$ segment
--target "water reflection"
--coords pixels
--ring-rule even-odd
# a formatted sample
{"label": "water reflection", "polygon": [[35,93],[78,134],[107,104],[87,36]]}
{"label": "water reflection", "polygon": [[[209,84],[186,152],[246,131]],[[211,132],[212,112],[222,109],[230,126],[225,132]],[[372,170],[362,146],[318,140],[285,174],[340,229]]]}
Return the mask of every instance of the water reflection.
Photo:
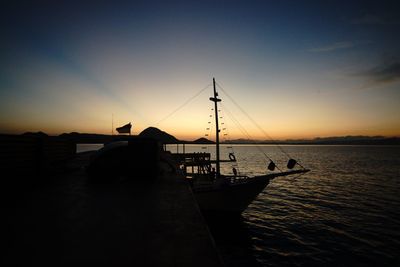
{"label": "water reflection", "polygon": [[215,214],[209,214],[205,217],[213,236],[220,254],[221,255],[226,266],[261,266],[260,264],[253,255],[254,245],[252,234],[248,228],[248,226],[244,221],[244,217],[232,217],[228,218],[219,216]]}
{"label": "water reflection", "polygon": [[[275,179],[266,189],[249,207],[243,214],[242,220],[227,223],[215,222],[210,226],[218,246],[228,260],[228,266],[240,266],[234,261],[241,262],[239,255],[255,265],[253,258],[262,266],[299,266],[318,265],[369,266],[373,265],[388,266],[400,266],[400,260],[400,193],[400,148],[396,146],[286,146],[285,150],[296,159],[301,159],[301,163],[313,171],[296,179],[288,178]],[[238,146],[234,147],[239,164],[240,171],[256,174],[266,173],[265,159],[254,146]],[[263,146],[262,148],[279,166],[288,162],[274,146]],[[186,151],[196,150],[196,146],[188,146]],[[231,168],[225,165],[226,172]]]}

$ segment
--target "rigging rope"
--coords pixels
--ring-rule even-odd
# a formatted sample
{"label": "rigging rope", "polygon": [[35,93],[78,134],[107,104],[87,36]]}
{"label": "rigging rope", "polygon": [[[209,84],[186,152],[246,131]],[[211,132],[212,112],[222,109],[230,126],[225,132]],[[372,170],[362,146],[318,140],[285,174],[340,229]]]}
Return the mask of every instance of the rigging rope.
{"label": "rigging rope", "polygon": [[[212,126],[211,122],[213,115],[211,114],[208,115],[207,125],[206,125],[204,137],[209,140],[211,140],[210,138],[212,130]],[[204,146],[202,146],[202,149],[205,149],[206,152],[209,152],[209,145],[207,144]],[[212,108],[211,111],[213,110]]]}
{"label": "rigging rope", "polygon": [[[221,105],[225,110],[225,112],[235,124],[239,129],[249,140],[250,140],[254,139],[252,137],[247,131],[233,115],[226,106],[221,104]],[[261,153],[271,162],[273,162],[273,161],[263,150],[258,144],[255,144],[256,147],[259,151]],[[282,172],[282,170],[276,165],[275,165],[278,170]]]}
{"label": "rigging rope", "polygon": [[194,99],[198,96],[209,87],[213,84],[210,83],[190,98],[184,102],[184,103],[167,115],[156,123],[156,125],[158,125],[170,117],[178,111],[188,104]]}
{"label": "rigging rope", "polygon": [[[265,131],[239,104],[229,95],[219,83],[215,83],[222,91],[232,102],[259,130],[271,141],[278,147],[280,151],[284,154],[290,159],[291,159],[290,155],[273,139]],[[210,83],[199,91],[194,95],[188,99],[182,104],[177,108],[157,122],[156,125],[158,125],[166,120],[170,117],[188,104],[213,84]],[[251,135],[247,131],[226,107],[224,107],[228,115],[231,119],[236,125],[239,129],[248,139],[252,139]],[[272,159],[262,150],[260,146],[256,144],[257,149],[269,160],[273,163]],[[210,124],[208,129],[211,133],[212,126]],[[300,167],[305,168],[298,162],[296,162]],[[278,170],[282,172],[282,171],[279,167],[275,165]],[[223,106],[222,104],[221,102],[221,106]],[[232,149],[233,152],[233,146]]]}
{"label": "rigging rope", "polygon": [[[225,118],[225,114],[224,116],[225,111],[221,102],[221,110],[219,110],[221,115],[221,125],[223,125],[222,130],[223,135],[222,138],[224,143],[227,143],[228,139],[227,138],[229,135],[227,121]],[[234,149],[232,145],[230,147],[229,145],[225,147],[227,148],[226,149],[231,152],[228,152],[228,155],[233,155],[233,159],[235,159],[235,160],[231,162],[232,170],[236,169],[236,172],[240,175],[241,172],[240,171],[239,164],[235,157],[235,153]],[[228,157],[231,159],[231,156]]]}
{"label": "rigging rope", "polygon": [[[273,142],[276,147],[278,147],[279,150],[290,159],[292,158],[273,138],[267,133],[240,105],[228,94],[220,84],[216,82],[217,85],[221,90],[232,102],[254,125],[272,142]],[[298,165],[304,169],[305,169],[298,161],[297,163]],[[264,152],[262,153],[272,161]]]}
{"label": "rigging rope", "polygon": [[275,140],[273,140],[269,134],[265,132],[265,131],[249,114],[232,98],[222,87],[222,86],[217,83],[218,86],[222,91],[232,102],[253,124],[271,141],[280,149],[282,153],[283,153],[289,158],[291,158],[279,145]]}

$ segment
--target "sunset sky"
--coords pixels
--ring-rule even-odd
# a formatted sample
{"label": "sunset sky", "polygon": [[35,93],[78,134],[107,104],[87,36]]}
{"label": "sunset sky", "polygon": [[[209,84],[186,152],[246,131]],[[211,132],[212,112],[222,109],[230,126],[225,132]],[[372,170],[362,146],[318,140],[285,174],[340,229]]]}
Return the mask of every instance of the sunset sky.
{"label": "sunset sky", "polygon": [[[150,126],[155,126],[182,139],[194,139],[203,136],[210,120],[212,104],[208,99],[212,93],[211,83],[213,77],[236,102],[274,139],[297,138],[311,138],[319,136],[366,135],[400,136],[400,22],[398,1],[142,1],[65,1],[17,1],[3,1],[0,5],[0,27],[1,31],[0,56],[0,133],[22,133],[28,131],[42,131],[52,135],[66,132],[111,133],[112,113],[115,127],[132,122],[134,135]],[[264,134],[248,120],[224,93],[220,92],[222,99],[221,115],[231,138],[247,138],[228,114],[232,114],[252,138],[265,139]],[[206,87],[204,91],[182,108],[167,116]]]}

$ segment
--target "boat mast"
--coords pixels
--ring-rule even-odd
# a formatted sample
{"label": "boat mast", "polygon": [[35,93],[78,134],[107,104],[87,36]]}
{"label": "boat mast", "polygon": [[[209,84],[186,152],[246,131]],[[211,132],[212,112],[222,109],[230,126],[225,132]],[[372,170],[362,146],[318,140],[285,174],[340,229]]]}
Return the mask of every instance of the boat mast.
{"label": "boat mast", "polygon": [[216,129],[216,178],[219,178],[220,174],[220,162],[219,135],[220,129],[219,131],[218,114],[218,108],[217,103],[221,101],[222,100],[217,98],[218,94],[216,90],[215,78],[213,78],[213,85],[214,93],[214,97],[210,97],[210,100],[214,102],[215,117]]}

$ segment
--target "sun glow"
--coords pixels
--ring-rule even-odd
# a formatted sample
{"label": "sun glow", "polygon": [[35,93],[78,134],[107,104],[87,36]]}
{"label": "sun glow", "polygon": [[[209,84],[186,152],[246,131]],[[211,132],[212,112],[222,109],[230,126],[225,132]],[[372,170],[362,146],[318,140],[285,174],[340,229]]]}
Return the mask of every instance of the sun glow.
{"label": "sun glow", "polygon": [[[369,32],[360,24],[344,25],[346,20],[330,17],[329,26],[333,31],[324,29],[319,17],[309,14],[300,7],[298,14],[282,23],[281,15],[287,11],[260,3],[247,6],[218,6],[212,11],[205,5],[189,5],[184,13],[180,8],[164,10],[164,5],[154,5],[151,10],[145,5],[115,9],[119,12],[108,12],[111,7],[83,5],[75,10],[72,21],[68,9],[49,7],[34,11],[24,10],[31,15],[22,18],[12,8],[8,14],[0,67],[0,133],[18,133],[29,131],[41,131],[54,135],[71,131],[110,134],[113,128],[131,122],[134,135],[151,126],[157,127],[182,139],[196,139],[204,136],[212,105],[208,99],[212,92],[210,87],[195,98],[190,99],[216,77],[222,102],[222,113],[231,139],[243,138],[268,139],[263,130],[273,139],[302,138],[342,135],[375,135],[400,136],[400,115],[398,111],[400,95],[396,56],[400,45],[393,36],[395,32],[392,24],[381,24],[385,31]],[[254,125],[224,93],[224,89],[261,127]],[[335,32],[357,39],[363,31],[363,38],[372,39],[369,43],[358,40],[341,40]],[[394,59],[382,61],[377,55],[384,53],[382,47]],[[191,100],[171,116],[164,118],[187,101]],[[348,14],[354,7],[343,14],[350,22],[353,14]],[[331,12],[321,5],[321,12],[329,16]],[[235,120],[224,112],[224,108],[231,112]]]}

